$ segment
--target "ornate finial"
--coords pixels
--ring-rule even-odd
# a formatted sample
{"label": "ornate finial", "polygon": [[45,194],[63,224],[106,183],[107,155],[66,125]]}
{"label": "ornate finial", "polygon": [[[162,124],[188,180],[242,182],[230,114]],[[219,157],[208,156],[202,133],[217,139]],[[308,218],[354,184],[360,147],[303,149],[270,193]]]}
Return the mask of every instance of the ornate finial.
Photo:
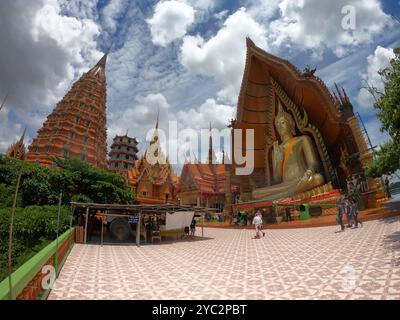
{"label": "ornate finial", "polygon": [[316,66],[313,70],[308,64],[304,69],[302,75],[305,77],[313,77],[317,69],[317,68]]}
{"label": "ornate finial", "polygon": [[158,111],[156,123],[156,129],[160,128],[159,127],[159,119],[160,111],[158,108]]}
{"label": "ornate finial", "polygon": [[25,128],[22,135],[20,139],[20,143],[23,143],[27,129],[27,127],[25,127]]}
{"label": "ornate finial", "polygon": [[0,106],[0,111],[1,111],[5,104],[7,100],[9,93],[7,93],[3,100],[2,104]]}

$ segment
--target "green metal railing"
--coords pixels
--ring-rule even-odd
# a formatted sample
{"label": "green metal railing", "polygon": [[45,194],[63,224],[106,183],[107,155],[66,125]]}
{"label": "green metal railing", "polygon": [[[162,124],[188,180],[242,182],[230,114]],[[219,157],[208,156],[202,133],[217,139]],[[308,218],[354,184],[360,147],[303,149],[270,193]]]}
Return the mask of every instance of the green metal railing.
{"label": "green metal railing", "polygon": [[[12,281],[12,290],[10,295],[9,279],[7,278],[0,282],[0,300],[7,300],[14,299],[28,286],[31,281],[42,269],[45,264],[53,257],[54,264],[53,265],[56,270],[56,279],[58,276],[62,267],[65,262],[74,243],[74,239],[70,236],[74,234],[74,228],[71,228],[63,234],[43,249],[30,259],[14,272],[13,272],[11,277]],[[70,241],[67,251],[61,261],[58,261],[58,249],[68,241]],[[39,299],[46,299],[51,290],[49,289],[41,292]]]}

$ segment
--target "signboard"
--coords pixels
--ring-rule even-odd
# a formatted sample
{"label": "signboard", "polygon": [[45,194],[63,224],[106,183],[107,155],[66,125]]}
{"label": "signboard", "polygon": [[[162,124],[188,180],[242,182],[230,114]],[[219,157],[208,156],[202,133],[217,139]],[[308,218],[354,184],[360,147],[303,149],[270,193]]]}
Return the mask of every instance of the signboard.
{"label": "signboard", "polygon": [[137,224],[139,221],[139,216],[128,216],[128,222],[131,224]]}

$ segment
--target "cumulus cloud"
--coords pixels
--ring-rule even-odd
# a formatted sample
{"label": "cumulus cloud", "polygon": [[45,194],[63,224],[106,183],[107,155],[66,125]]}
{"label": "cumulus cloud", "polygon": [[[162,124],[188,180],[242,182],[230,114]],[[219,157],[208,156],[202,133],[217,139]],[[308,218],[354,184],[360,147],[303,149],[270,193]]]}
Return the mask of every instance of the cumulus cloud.
{"label": "cumulus cloud", "polygon": [[218,104],[214,99],[211,98],[206,100],[203,104],[196,108],[192,108],[185,110],[180,110],[176,112],[176,120],[185,128],[189,128],[197,130],[201,129],[208,128],[211,122],[213,128],[222,129],[226,128],[228,124],[230,119],[234,118],[235,114],[235,108],[231,106],[222,104]]}
{"label": "cumulus cloud", "polygon": [[129,5],[128,0],[111,0],[107,5],[102,11],[103,26],[108,29],[111,33],[115,32],[117,27],[117,19],[121,17],[125,12],[126,7],[127,9],[128,3]]}
{"label": "cumulus cloud", "polygon": [[170,106],[164,95],[159,93],[155,94],[152,93],[144,97],[138,97],[135,105],[122,111],[120,114],[109,117],[108,139],[109,146],[116,135],[121,135],[125,134],[127,130],[133,135],[137,136],[141,141],[145,141],[146,134],[149,130],[154,129],[158,111],[160,112],[160,119],[162,124],[167,119],[166,115]]}
{"label": "cumulus cloud", "polygon": [[[279,8],[281,13],[281,17],[271,22],[270,29],[269,39],[273,45],[277,47],[286,46],[312,50],[315,57],[320,58],[326,49],[332,50],[338,57],[342,57],[355,48],[363,44],[371,43],[376,35],[381,34],[385,27],[391,23],[391,18],[383,12],[380,1],[376,0],[365,1],[361,0],[345,0],[331,1],[309,0],[284,0],[279,3]],[[355,17],[355,28],[343,29],[342,22],[348,12],[345,9],[350,7],[354,9]]]}
{"label": "cumulus cloud", "polygon": [[185,3],[174,0],[156,3],[153,17],[147,20],[150,27],[153,43],[161,46],[165,46],[174,40],[183,37],[186,33],[188,28],[194,21],[194,17],[195,11],[191,6]]}
{"label": "cumulus cloud", "polygon": [[72,1],[68,0],[58,0],[63,12],[67,13],[71,16],[81,19],[88,19],[95,20],[98,18],[98,14],[97,7],[99,0],[76,0]]}
{"label": "cumulus cloud", "polygon": [[[383,81],[381,77],[378,73],[378,71],[387,67],[390,65],[390,60],[394,58],[394,53],[392,48],[386,48],[379,46],[377,46],[373,54],[369,55],[367,58],[367,69],[366,73],[361,73],[361,77],[364,87],[367,82],[369,86],[377,88],[378,90],[382,92],[384,87]],[[372,110],[374,99],[372,95],[365,89],[360,89],[358,96],[358,102],[361,107]]]}
{"label": "cumulus cloud", "polygon": [[0,141],[12,142],[15,136],[19,136],[21,132],[14,124],[28,125],[28,135],[33,133],[39,128],[29,122],[36,114],[40,117],[48,114],[54,103],[62,97],[70,86],[72,80],[84,71],[100,57],[101,53],[96,50],[96,38],[99,33],[99,29],[94,22],[88,19],[78,19],[74,17],[63,15],[60,3],[56,0],[41,0],[28,2],[20,0],[5,0],[1,2],[0,19],[0,38],[3,44],[0,51],[0,99],[9,91],[7,106],[10,112],[2,124],[0,135]]}
{"label": "cumulus cloud", "polygon": [[218,93],[218,98],[221,102],[231,104],[236,103],[245,63],[246,45],[245,37],[249,36],[262,48],[267,49],[266,35],[266,31],[264,27],[258,23],[247,13],[245,8],[241,8],[233,14],[229,16],[221,28],[214,37],[206,41],[199,35],[193,36],[185,36],[183,42],[181,49],[181,62],[190,72],[207,76],[214,77],[224,86]]}

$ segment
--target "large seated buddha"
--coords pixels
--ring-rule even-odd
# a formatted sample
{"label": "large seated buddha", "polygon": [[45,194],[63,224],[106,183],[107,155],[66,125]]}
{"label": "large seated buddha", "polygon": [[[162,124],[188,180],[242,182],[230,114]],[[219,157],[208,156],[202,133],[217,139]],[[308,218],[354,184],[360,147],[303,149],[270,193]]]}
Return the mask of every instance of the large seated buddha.
{"label": "large seated buddha", "polygon": [[318,157],[312,142],[309,136],[305,135],[296,136],[295,125],[294,119],[289,113],[285,112],[280,102],[278,106],[279,110],[274,122],[277,131],[280,137],[282,142],[274,141],[272,152],[272,162],[273,184],[270,186],[254,189],[252,195],[255,199],[278,197],[276,196],[289,196],[299,194],[311,190],[324,184],[324,178],[318,171]]}

